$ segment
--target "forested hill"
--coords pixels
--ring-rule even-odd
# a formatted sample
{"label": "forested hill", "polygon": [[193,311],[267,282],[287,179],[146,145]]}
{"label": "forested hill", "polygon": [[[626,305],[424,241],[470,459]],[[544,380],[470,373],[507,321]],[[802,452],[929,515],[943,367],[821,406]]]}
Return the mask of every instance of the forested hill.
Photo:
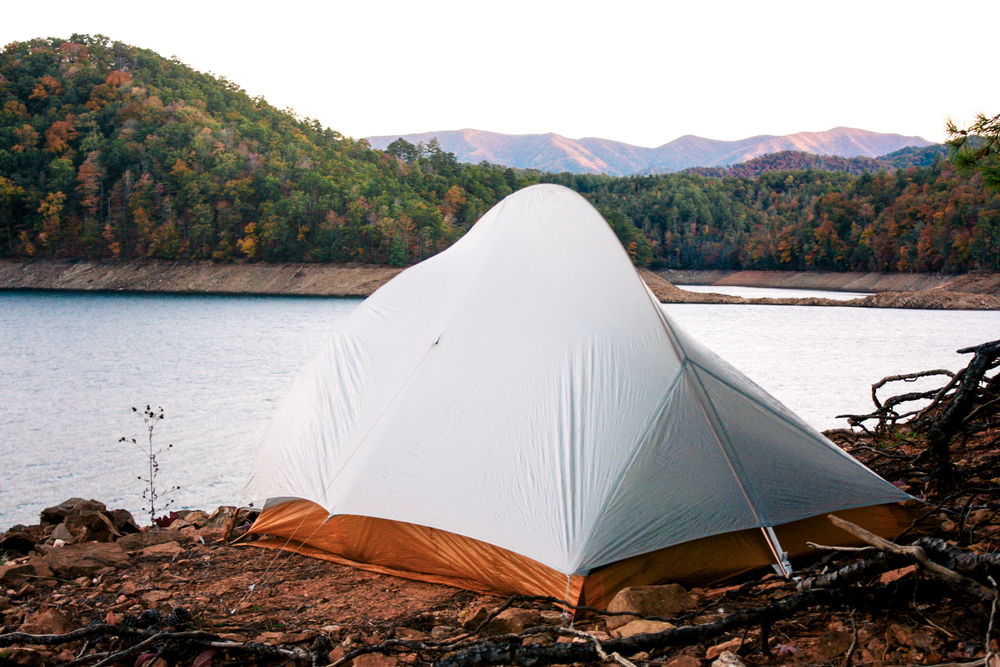
{"label": "forested hill", "polygon": [[865,172],[876,172],[882,169],[893,171],[911,166],[930,166],[938,159],[945,158],[945,150],[940,144],[923,147],[908,147],[881,157],[873,158],[861,156],[849,158],[796,151],[783,151],[760,156],[739,164],[727,167],[694,167],[686,169],[683,173],[716,178],[728,177],[745,178],[755,178],[768,171],[789,171],[804,170],[839,171],[860,176]]}
{"label": "forested hill", "polygon": [[706,178],[691,174],[623,178],[571,174],[545,175],[544,180],[563,184],[583,193],[608,216],[632,221],[642,233],[635,248],[639,262],[655,268],[682,268],[934,272],[1000,271],[1000,194],[984,189],[980,175],[964,176],[957,173],[949,160],[939,160],[927,167],[912,166],[892,173],[885,170],[855,176],[844,172],[811,170],[766,172],[755,178]]}
{"label": "forested hill", "polygon": [[251,98],[234,83],[205,74],[153,52],[95,37],[74,35],[70,40],[40,39],[5,46],[0,60],[0,256],[89,258],[260,259],[267,261],[353,261],[406,264],[422,259],[448,246],[499,199],[530,182],[509,169],[457,164],[453,156],[432,145],[398,160],[293,113],[276,110],[261,98]]}
{"label": "forested hill", "polygon": [[830,172],[794,153],[779,153],[709,178],[693,174],[624,177],[515,170],[486,164],[463,164],[433,140],[424,145],[396,139],[383,152],[248,95],[232,82],[194,71],[178,61],[101,37],[75,36],[68,40],[42,39],[8,45],[0,54],[0,256],[25,258],[214,260],[218,261],[415,263],[449,246],[498,200],[517,189],[541,181],[561,183],[583,194],[602,212],[638,265],[684,268],[955,272],[1000,270],[1000,195],[984,190],[979,176],[961,176],[935,150],[904,149],[873,164],[859,161]]}

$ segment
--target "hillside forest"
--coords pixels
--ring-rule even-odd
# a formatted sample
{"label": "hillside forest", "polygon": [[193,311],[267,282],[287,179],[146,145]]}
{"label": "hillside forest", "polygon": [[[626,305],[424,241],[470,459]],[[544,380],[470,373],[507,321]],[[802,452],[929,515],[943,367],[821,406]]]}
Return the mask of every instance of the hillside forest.
{"label": "hillside forest", "polygon": [[69,39],[39,39],[7,45],[0,54],[0,257],[111,260],[159,259],[286,262],[358,262],[409,265],[439,252],[460,238],[489,208],[512,191],[540,182],[559,183],[585,195],[607,218],[636,264],[659,268],[690,268],[951,272],[1000,271],[1000,195],[983,187],[980,175],[957,170],[940,147],[906,149],[879,159],[822,157],[800,153],[777,153],[724,169],[695,169],[667,175],[619,177],[516,170],[496,165],[460,163],[434,141],[416,145],[397,139],[384,152],[246,93],[227,79],[197,72],[178,61],[98,36],[74,35]]}

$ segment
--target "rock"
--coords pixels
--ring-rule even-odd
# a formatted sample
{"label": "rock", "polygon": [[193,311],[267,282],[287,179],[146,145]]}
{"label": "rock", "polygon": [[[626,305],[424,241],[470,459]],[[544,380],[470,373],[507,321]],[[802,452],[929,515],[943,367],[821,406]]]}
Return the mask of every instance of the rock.
{"label": "rock", "polygon": [[6,587],[17,588],[25,585],[36,576],[35,568],[29,563],[8,563],[4,565],[0,565],[0,584]]}
{"label": "rock", "polygon": [[725,651],[719,655],[717,659],[712,663],[712,667],[745,667],[745,665],[738,656],[731,652]]}
{"label": "rock", "polygon": [[885,572],[880,576],[880,583],[886,585],[902,578],[916,572],[916,565],[911,565],[898,569]]}
{"label": "rock", "polygon": [[54,655],[51,652],[27,648],[16,647],[4,649],[3,655],[5,664],[16,665],[27,667],[32,667],[46,663]]}
{"label": "rock", "polygon": [[84,576],[94,576],[109,568],[116,569],[127,566],[129,562],[129,558],[117,543],[88,542],[80,544],[67,545],[58,549],[54,549],[48,554],[42,558],[42,563],[51,569],[52,573],[59,578],[68,579]]}
{"label": "rock", "polygon": [[[609,612],[630,612],[644,616],[653,616],[667,618],[672,618],[684,611],[693,608],[696,604],[695,599],[679,584],[665,584],[667,585],[634,587],[624,589],[614,596],[608,606]],[[608,616],[606,622],[609,630],[625,625],[636,618],[627,616]]]}
{"label": "rock", "polygon": [[162,544],[170,542],[180,542],[187,541],[189,538],[185,535],[177,531],[159,530],[149,530],[149,531],[125,535],[116,542],[124,551],[131,552],[137,551],[153,545]]}
{"label": "rock", "polygon": [[467,630],[474,630],[478,628],[481,623],[485,620],[489,613],[489,611],[485,605],[475,605],[466,609],[459,613],[458,619],[462,627]]}
{"label": "rock", "polygon": [[41,526],[27,527],[18,524],[0,535],[0,552],[6,552],[12,554],[26,555],[32,552],[34,546],[45,539]]}
{"label": "rock", "polygon": [[76,506],[88,502],[84,499],[75,497],[67,500],[55,506],[43,509],[40,515],[40,520],[42,524],[57,524],[62,522],[72,509]]}
{"label": "rock", "polygon": [[[449,638],[456,634],[456,628],[449,626],[434,626],[431,631],[431,638],[435,640],[441,640]],[[344,642],[346,645],[349,638],[345,638]]]}
{"label": "rock", "polygon": [[396,667],[398,660],[395,656],[388,656],[378,653],[369,653],[358,656],[352,660],[353,667]]}
{"label": "rock", "polygon": [[172,530],[179,531],[185,528],[192,527],[194,525],[183,519],[179,518],[174,520],[167,526],[167,530]]}
{"label": "rock", "polygon": [[667,663],[666,663],[665,667],[701,667],[701,661],[692,656],[686,655],[682,655],[674,658]]}
{"label": "rock", "polygon": [[181,518],[189,524],[199,528],[205,527],[206,523],[210,517],[209,513],[199,510],[191,510],[193,511],[181,512]]}
{"label": "rock", "polygon": [[73,543],[92,542],[111,542],[122,535],[111,520],[101,511],[86,509],[73,509],[65,518],[62,525],[73,535]]}
{"label": "rock", "polygon": [[220,506],[217,510],[210,515],[204,522],[202,527],[213,528],[223,528],[228,520],[232,519],[235,515],[236,511],[236,507],[232,506]]}
{"label": "rock", "polygon": [[115,509],[105,513],[111,520],[115,527],[122,535],[138,533],[142,531],[131,513],[123,509]]}
{"label": "rock", "polygon": [[[428,636],[426,633],[415,629],[404,627],[397,627],[395,630],[396,637],[400,639],[411,641],[424,641]],[[324,629],[324,632],[330,633]]]}
{"label": "rock", "polygon": [[538,611],[514,608],[510,608],[502,612],[480,631],[483,636],[494,636],[508,634],[517,634],[532,626],[536,626],[542,623],[541,615]]}
{"label": "rock", "polygon": [[74,536],[66,526],[64,523],[57,524],[49,537],[53,540],[53,546],[56,546],[57,541],[63,542],[58,546],[63,546],[66,544],[71,544],[76,541]]}
{"label": "rock", "polygon": [[185,552],[185,548],[181,546],[176,542],[167,542],[146,547],[141,550],[138,555],[145,557],[166,557],[173,558]]}
{"label": "rock", "polygon": [[69,514],[74,511],[93,510],[91,511],[105,512],[107,508],[103,503],[95,500],[86,500],[79,498],[72,498],[62,502],[56,506],[47,508],[42,511],[40,517],[42,523],[55,524],[62,523]]}
{"label": "rock", "polygon": [[75,584],[82,588],[88,588],[92,586],[93,582],[91,578],[86,576],[82,576],[73,580]]}
{"label": "rock", "polygon": [[53,608],[30,615],[18,629],[19,632],[38,635],[44,635],[65,634],[75,629],[74,625],[62,614]]}
{"label": "rock", "polygon": [[147,605],[154,606],[159,602],[169,599],[172,597],[171,593],[161,590],[154,590],[143,594],[141,598]]}
{"label": "rock", "polygon": [[742,642],[741,638],[737,638],[732,640],[716,645],[708,649],[706,653],[706,659],[711,660],[721,656],[725,653],[735,651],[741,646]]}
{"label": "rock", "polygon": [[621,638],[641,634],[661,632],[676,627],[672,624],[667,622],[638,619],[630,622],[613,630],[611,634],[615,637]]}

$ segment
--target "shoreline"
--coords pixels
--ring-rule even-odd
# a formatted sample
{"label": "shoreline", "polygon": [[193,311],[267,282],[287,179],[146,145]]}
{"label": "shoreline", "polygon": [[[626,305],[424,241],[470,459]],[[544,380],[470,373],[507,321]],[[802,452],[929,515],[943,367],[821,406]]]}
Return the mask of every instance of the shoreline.
{"label": "shoreline", "polygon": [[[0,260],[0,290],[252,296],[367,297],[404,269],[400,267],[363,264],[281,264],[245,263],[219,264],[208,261],[176,261],[98,262],[71,260]],[[933,309],[1000,310],[1000,274],[905,274],[755,271],[652,271],[640,268],[640,275],[662,303],[781,305]],[[871,296],[850,300],[819,298],[748,298],[684,291],[675,284],[763,287],[833,291],[871,292]]]}

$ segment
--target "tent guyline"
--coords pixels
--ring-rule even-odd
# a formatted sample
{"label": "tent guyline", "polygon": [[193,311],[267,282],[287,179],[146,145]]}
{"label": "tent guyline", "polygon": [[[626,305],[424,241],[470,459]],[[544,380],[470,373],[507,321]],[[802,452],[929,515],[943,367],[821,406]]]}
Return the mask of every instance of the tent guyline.
{"label": "tent guyline", "polygon": [[787,576],[808,541],[838,544],[855,539],[835,534],[823,517],[832,511],[876,534],[894,535],[911,521],[896,503],[909,497],[868,470],[677,326],[650,293],[607,223],[585,199],[561,186],[541,185],[515,192],[482,217],[464,237],[446,251],[404,271],[355,308],[304,367],[274,417],[254,461],[240,504],[264,507],[252,530],[270,536],[255,543],[378,571],[494,593],[546,595],[598,607],[623,587],[668,581],[703,584],[771,565]]}

